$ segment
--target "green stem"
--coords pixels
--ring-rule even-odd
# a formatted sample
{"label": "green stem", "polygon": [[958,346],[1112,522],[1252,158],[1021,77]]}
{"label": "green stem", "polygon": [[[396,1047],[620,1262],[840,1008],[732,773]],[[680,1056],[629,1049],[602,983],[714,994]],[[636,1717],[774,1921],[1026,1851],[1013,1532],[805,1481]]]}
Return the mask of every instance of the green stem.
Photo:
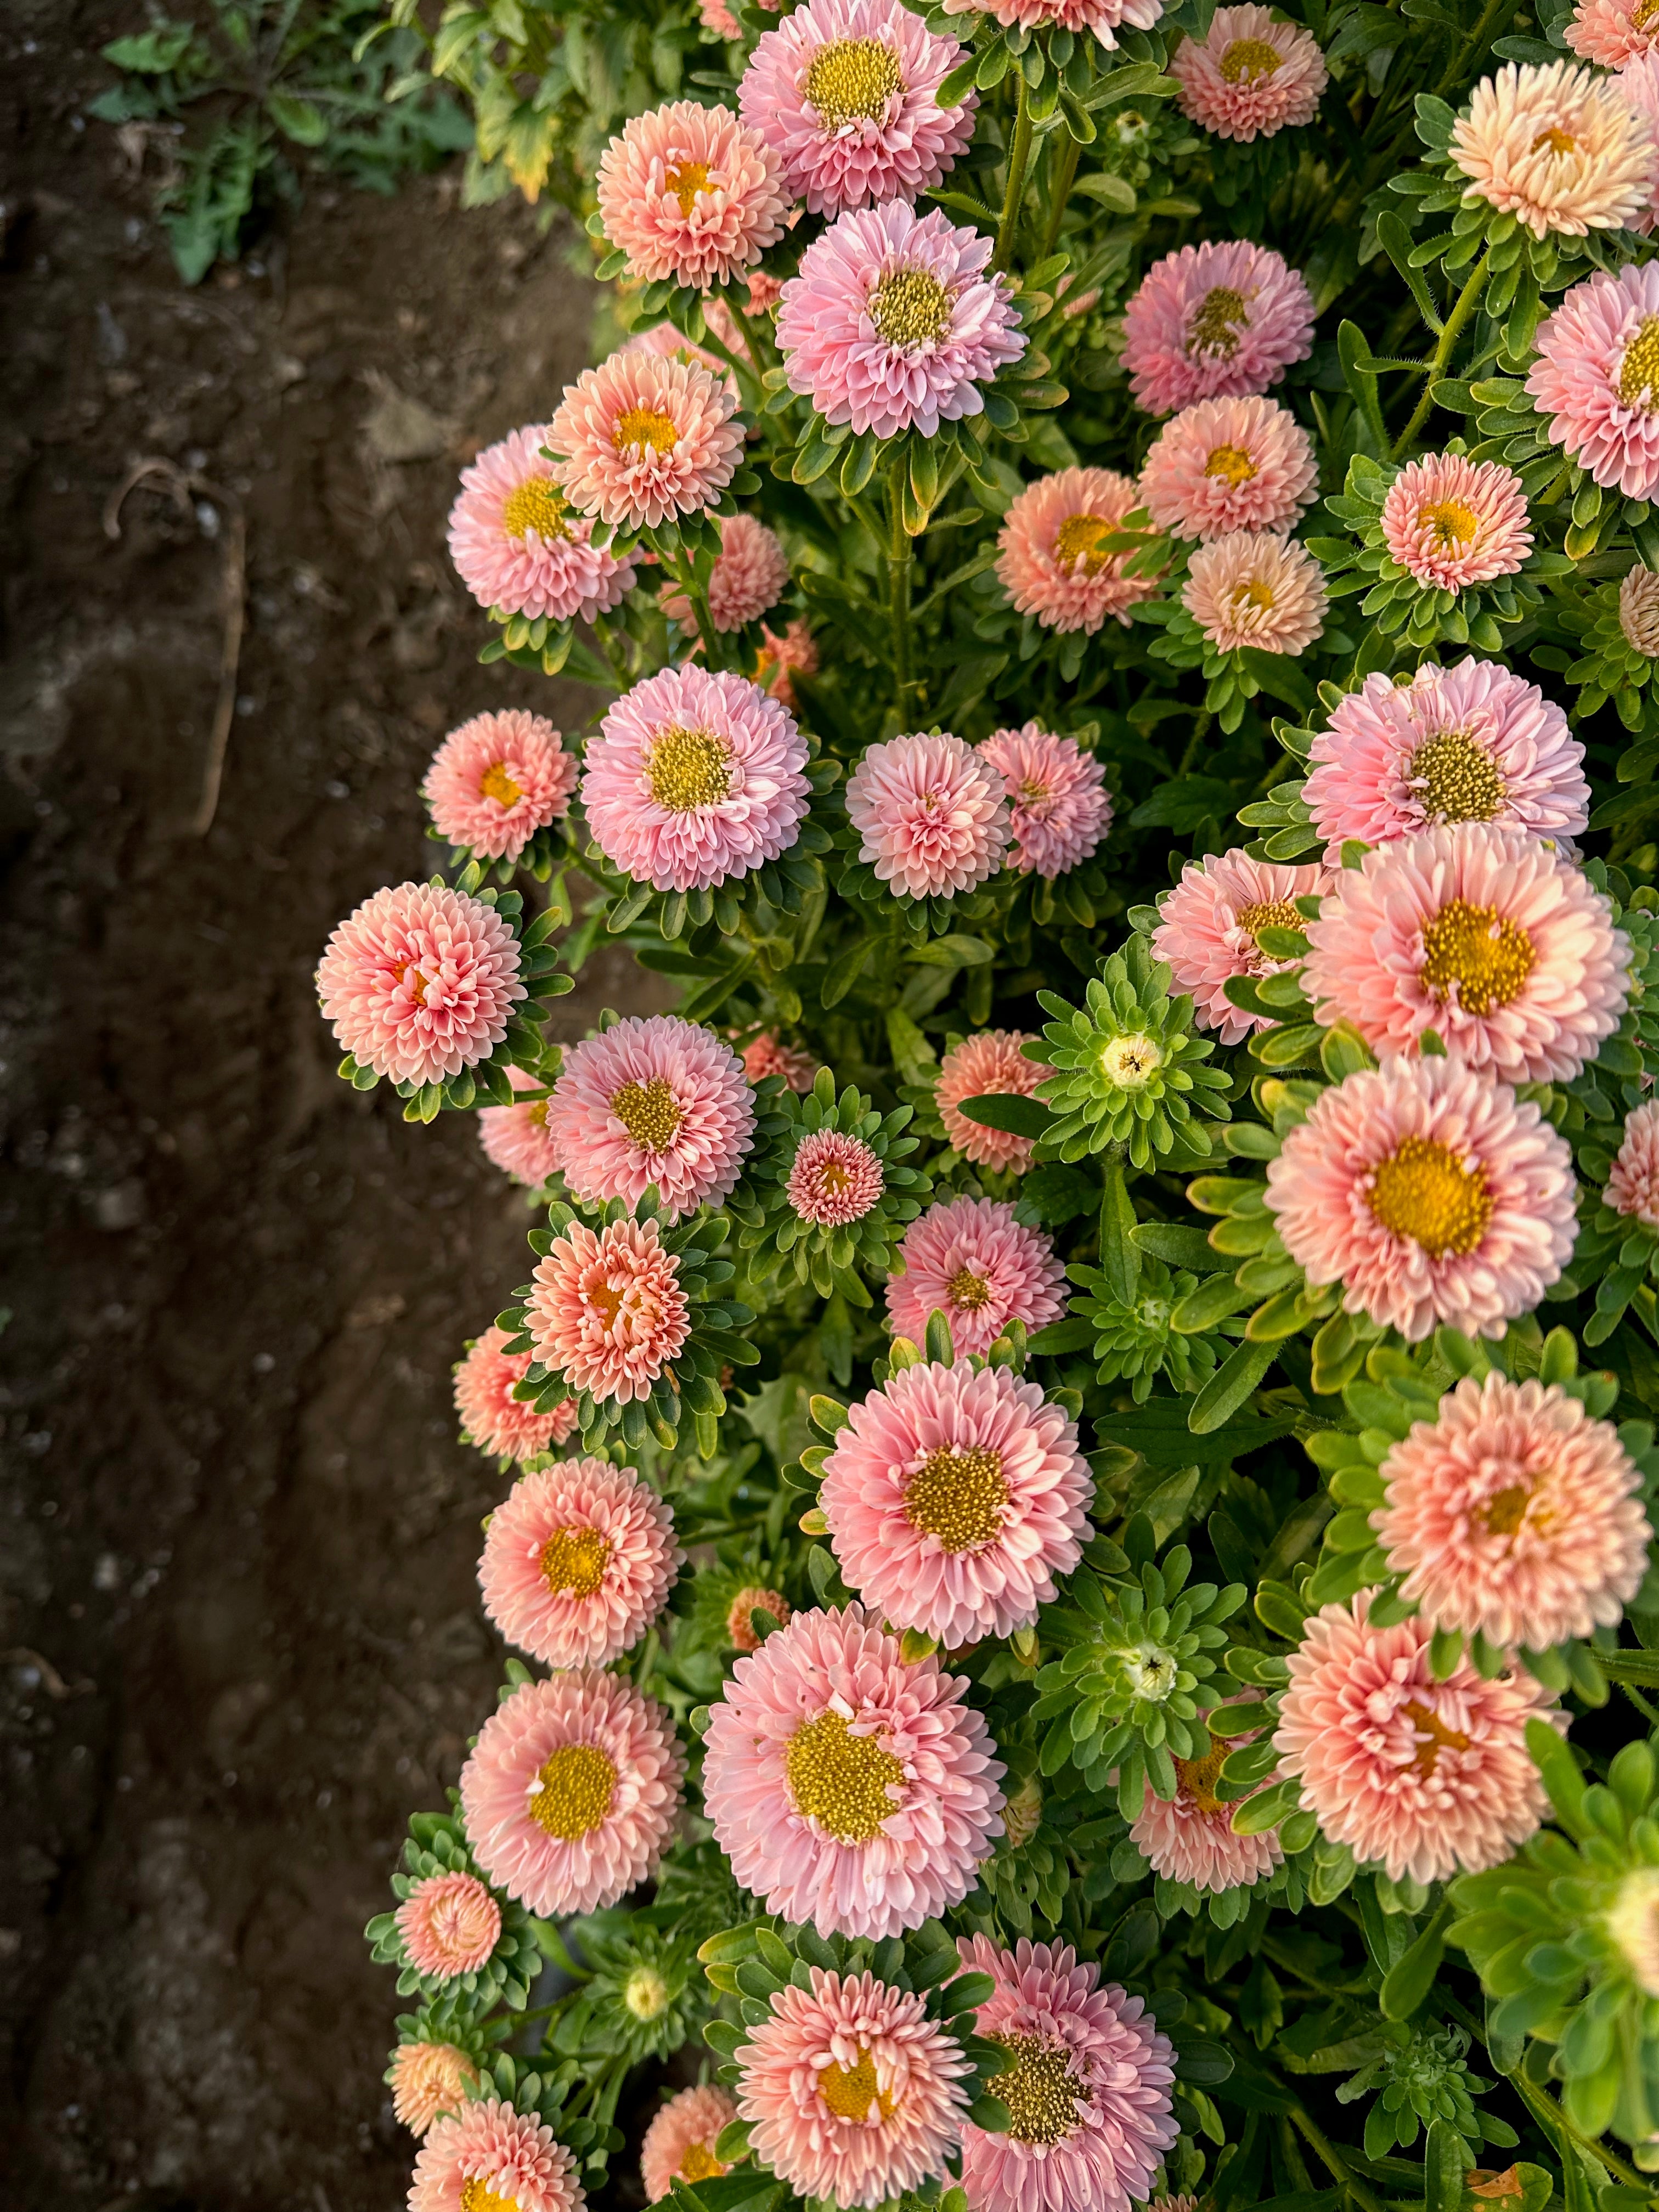
{"label": "green stem", "polygon": [[773,364],[765,357],[774,350],[769,345],[763,346],[744,311],[738,306],[734,299],[729,296],[725,302],[743,337],[750,356],[755,375],[758,378],[766,368]]}
{"label": "green stem", "polygon": [[1051,204],[1039,259],[1047,259],[1055,250],[1066,208],[1075,177],[1081,150],[1080,143],[1066,131],[1063,134],[1064,143],[1051,189]]}
{"label": "green stem", "polygon": [[[760,371],[753,358],[745,362],[722,341],[704,317],[704,337],[699,343],[720,356],[730,366],[749,404],[758,413],[763,391],[759,380]],[[732,309],[735,319],[738,311]]]}
{"label": "green stem", "polygon": [[1022,69],[1017,75],[1017,108],[1013,137],[1009,149],[1005,198],[992,263],[993,270],[1006,270],[1012,254],[1030,156],[1032,136],[1028,87]]}
{"label": "green stem", "polygon": [[1432,410],[1432,386],[1449,364],[1457,340],[1477,305],[1487,278],[1492,249],[1489,246],[1480,257],[1453,307],[1428,368],[1423,393],[1409,422],[1392,449],[1392,456],[1397,459],[1411,443]]}
{"label": "green stem", "polygon": [[1495,28],[1498,19],[1513,7],[1514,0],[1487,0],[1487,3],[1474,30],[1462,46],[1435,88],[1435,97],[1443,97],[1452,86],[1463,81],[1468,66],[1479,54]]}
{"label": "green stem", "polygon": [[1601,2143],[1580,2132],[1557,2100],[1528,2079],[1522,2066],[1506,2077],[1538,2121],[1547,2131],[1557,2130],[1595,2160],[1620,2181],[1652,2196],[1655,2185],[1651,2177],[1644,2177]]}
{"label": "green stem", "polygon": [[674,577],[690,601],[704,650],[705,664],[712,672],[720,669],[723,661],[706,592],[696,576],[695,558],[682,547],[679,558],[673,563]]}
{"label": "green stem", "polygon": [[913,546],[903,524],[898,471],[906,465],[902,450],[887,479],[890,521],[888,558],[889,610],[897,702],[902,719],[908,705],[907,694],[912,687],[910,645],[910,602]]}
{"label": "green stem", "polygon": [[1381,2202],[1357,2178],[1339,2153],[1299,2104],[1291,2109],[1288,2117],[1341,2188],[1366,2212],[1382,2212]]}

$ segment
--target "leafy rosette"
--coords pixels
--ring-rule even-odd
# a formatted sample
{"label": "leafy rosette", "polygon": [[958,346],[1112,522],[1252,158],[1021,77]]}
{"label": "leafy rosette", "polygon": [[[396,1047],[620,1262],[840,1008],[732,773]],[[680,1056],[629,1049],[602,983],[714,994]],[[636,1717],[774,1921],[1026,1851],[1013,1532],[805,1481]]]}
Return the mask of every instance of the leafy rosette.
{"label": "leafy rosette", "polygon": [[[1659,656],[1648,647],[1659,644],[1659,626],[1653,619],[1656,580],[1651,571],[1638,566],[1621,582],[1603,583],[1566,616],[1567,627],[1579,638],[1579,657],[1565,666],[1565,680],[1579,688],[1574,719],[1586,719],[1610,702],[1632,734],[1650,733],[1620,758],[1615,773],[1621,786],[1643,781],[1659,751],[1659,737],[1650,732],[1659,693],[1655,682]],[[1635,809],[1638,796],[1624,790],[1603,802],[1599,819],[1610,820]]]}
{"label": "leafy rosette", "polygon": [[556,2002],[546,2037],[550,2048],[562,2057],[596,2048],[617,2053],[632,2064],[673,2055],[708,2018],[710,1993],[692,1942],[682,1934],[664,1933],[653,1924],[649,1908],[635,1912],[616,1907],[577,1917],[544,1940],[553,1962],[568,1972],[577,1985]]}
{"label": "leafy rosette", "polygon": [[501,2007],[522,2011],[544,1962],[533,1920],[524,1906],[486,1882],[468,1847],[459,1811],[414,1814],[404,1847],[402,1869],[391,1877],[399,1909],[374,1917],[365,1931],[375,1961],[397,1967],[398,1996],[420,1995],[423,2001],[422,2021],[453,2040],[454,2029],[481,2022]]}

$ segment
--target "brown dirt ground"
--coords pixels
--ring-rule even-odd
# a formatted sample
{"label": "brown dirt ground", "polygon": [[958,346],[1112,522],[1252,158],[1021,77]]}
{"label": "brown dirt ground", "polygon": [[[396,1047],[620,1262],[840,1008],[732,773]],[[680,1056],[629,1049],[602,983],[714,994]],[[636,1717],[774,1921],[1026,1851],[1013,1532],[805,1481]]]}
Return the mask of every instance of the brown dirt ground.
{"label": "brown dirt ground", "polygon": [[[0,1009],[0,1300],[10,1308],[0,1395],[0,2201],[65,2212],[127,2206],[391,2212],[411,2154],[380,2081],[398,2001],[361,1942],[412,1808],[441,1802],[498,1676],[471,1579],[479,1526],[498,1478],[454,1438],[449,1366],[520,1275],[525,1207],[483,1159],[467,1117],[406,1128],[394,1101],[340,1085],[310,980],[328,928],[374,887],[428,870],[418,773],[442,732],[483,705],[536,702],[571,726],[592,696],[473,662],[485,628],[447,568],[441,528],[459,459],[515,423],[545,413],[584,357],[590,301],[559,226],[544,234],[520,205],[462,212],[452,176],[415,182],[395,201],[316,188],[243,270],[184,292],[149,217],[149,188],[106,126],[73,123],[105,78],[96,49],[140,16],[117,0],[9,0],[0,30],[5,358],[0,371],[0,848],[6,859]],[[118,543],[105,535],[105,505],[135,461],[166,456],[233,494],[247,517],[247,623],[222,799],[208,837],[189,835],[217,678],[227,502],[181,514],[150,489],[129,497]],[[644,1005],[638,973],[605,954],[556,1009],[561,1035],[580,1035],[603,1003]]]}

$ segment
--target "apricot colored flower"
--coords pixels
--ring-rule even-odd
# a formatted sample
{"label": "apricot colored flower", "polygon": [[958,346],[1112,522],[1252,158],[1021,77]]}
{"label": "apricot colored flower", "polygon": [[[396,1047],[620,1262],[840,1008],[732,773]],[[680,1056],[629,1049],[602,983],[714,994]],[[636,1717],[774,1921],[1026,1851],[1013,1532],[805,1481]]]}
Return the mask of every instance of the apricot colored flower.
{"label": "apricot colored flower", "polygon": [[453,845],[486,859],[515,860],[538,831],[568,814],[577,779],[577,761],[563,750],[560,733],[545,718],[510,708],[475,716],[449,734],[432,761],[422,788],[437,830]]}
{"label": "apricot colored flower", "polygon": [[1130,608],[1156,591],[1157,578],[1125,575],[1131,551],[1108,551],[1102,542],[1125,529],[1141,497],[1132,480],[1109,470],[1069,466],[1029,483],[1009,506],[999,533],[996,573],[1017,612],[1034,615],[1042,626],[1064,632],[1097,632],[1109,616],[1127,628]]}
{"label": "apricot colored flower", "polygon": [[641,2172],[647,2201],[654,2203],[665,2196],[676,2179],[691,2185],[720,2177],[728,2170],[715,2156],[714,2148],[724,2129],[738,2117],[736,2103],[725,2090],[712,2083],[679,2090],[655,2115],[646,2130],[641,2150]]}
{"label": "apricot colored flower", "polygon": [[477,2070],[465,2053],[448,2042],[416,2040],[400,2044],[392,2055],[386,2079],[392,2092],[394,2117],[417,2136],[424,2136],[440,2115],[461,2112],[478,2084]]}
{"label": "apricot colored flower", "polygon": [[740,1055],[746,1079],[755,1086],[769,1076],[781,1076],[791,1091],[802,1096],[811,1089],[819,1064],[810,1053],[800,1048],[783,1045],[771,1032],[763,1032],[744,1047]]}
{"label": "apricot colored flower", "polygon": [[1259,932],[1271,927],[1304,932],[1309,925],[1294,903],[1297,898],[1322,894],[1331,879],[1323,866],[1273,864],[1253,859],[1241,848],[1219,855],[1206,853],[1201,864],[1186,862],[1178,884],[1159,900],[1159,920],[1150,939],[1155,957],[1170,964],[1176,990],[1193,996],[1194,1020],[1218,1033],[1223,1044],[1237,1045],[1259,1029],[1271,1025],[1269,1018],[1236,1006],[1225,993],[1230,978],[1273,975],[1295,963],[1264,953],[1258,941]]}
{"label": "apricot colored flower", "polygon": [[[480,1143],[487,1158],[515,1181],[534,1190],[545,1185],[559,1166],[557,1153],[547,1131],[548,1097],[544,1095],[509,1106],[482,1108],[477,1113]],[[527,1072],[510,1064],[506,1071],[513,1091],[544,1092],[545,1085]]]}
{"label": "apricot colored flower", "polygon": [[632,1470],[584,1456],[524,1475],[489,1519],[478,1571],[485,1612],[506,1641],[554,1668],[606,1665],[635,1645],[661,1612],[684,1555],[676,1540],[671,1508]]}
{"label": "apricot colored flower", "polygon": [[645,283],[669,280],[702,290],[729,282],[784,235],[791,201],[776,155],[761,135],[722,106],[683,100],[631,118],[600,157],[596,182],[599,211],[609,241],[627,253],[629,277]]}
{"label": "apricot colored flower", "polygon": [[1321,564],[1296,540],[1244,530],[1201,544],[1191,556],[1188,578],[1182,591],[1182,603],[1215,651],[1224,653],[1245,647],[1297,656],[1322,635],[1327,604],[1326,586]]}
{"label": "apricot colored flower", "polygon": [[515,2207],[518,2212],[584,2212],[586,2202],[574,2154],[556,2140],[551,2127],[493,2097],[472,2101],[435,2119],[416,2160],[408,2198],[409,2212],[496,2212],[497,2207]]}
{"label": "apricot colored flower", "polygon": [[447,1981],[483,1966],[493,1952],[501,1932],[501,1916],[498,1902],[486,1885],[467,1872],[449,1870],[416,1881],[394,1916],[405,1954],[417,1973],[437,1981]]}
{"label": "apricot colored flower", "polygon": [[472,1345],[455,1371],[454,1402],[465,1438],[477,1448],[501,1460],[525,1462],[564,1443],[576,1424],[575,1401],[568,1399],[546,1415],[536,1413],[532,1403],[517,1399],[513,1393],[532,1364],[531,1352],[510,1353],[502,1349],[510,1340],[505,1330],[493,1325]]}
{"label": "apricot colored flower", "polygon": [[657,1223],[622,1219],[607,1224],[597,1235],[579,1221],[565,1231],[535,1268],[525,1322],[539,1360],[562,1377],[572,1392],[590,1392],[597,1401],[625,1403],[650,1397],[653,1385],[678,1356],[690,1333],[689,1305],[678,1282],[679,1261],[661,1247]]}
{"label": "apricot colored flower", "polygon": [[728,375],[717,378],[698,362],[666,358],[642,351],[615,353],[568,386],[546,434],[546,443],[558,456],[552,471],[578,508],[613,526],[635,528],[700,512],[717,501],[735,474],[744,442],[743,425],[734,422],[738,396]]}
{"label": "apricot colored flower", "polygon": [[1242,531],[1283,533],[1293,526],[1318,495],[1318,474],[1310,437],[1287,409],[1263,395],[1247,395],[1200,401],[1175,416],[1159,432],[1146,456],[1140,478],[1140,496],[1154,524],[1182,538],[1207,540]]}
{"label": "apricot colored flower", "polygon": [[569,1191],[593,1205],[620,1197],[632,1207],[652,1184],[658,1189],[662,1218],[672,1224],[706,1204],[719,1204],[734,1188],[753,1141],[754,1105],[750,1086],[733,1051],[711,1031],[672,1014],[621,1019],[603,1033],[568,1048],[548,1107],[548,1129]]}
{"label": "apricot colored flower", "polygon": [[957,1358],[982,1353],[1016,1320],[1031,1334],[1063,1316],[1066,1308],[1065,1272],[1048,1237],[1018,1222],[1013,1205],[984,1199],[960,1198],[930,1205],[907,1229],[898,1251],[903,1271],[890,1277],[885,1291],[891,1328],[920,1346],[924,1341],[928,1316],[936,1310],[946,1316]]}
{"label": "apricot colored flower", "polygon": [[1167,1802],[1146,1787],[1140,1811],[1130,1826],[1129,1835],[1157,1875],[1174,1882],[1188,1884],[1201,1893],[1217,1893],[1253,1885],[1270,1875],[1284,1858],[1277,1832],[1239,1835],[1233,1830],[1232,1817],[1240,1800],[1219,1801],[1215,1794],[1220,1767],[1231,1753],[1255,1741],[1260,1730],[1212,1741],[1210,1750],[1199,1759],[1176,1759],[1176,1790]]}
{"label": "apricot colored flower", "polygon": [[[708,586],[708,610],[714,629],[725,635],[756,620],[775,605],[788,580],[787,561],[777,535],[751,515],[741,513],[719,520],[722,549],[714,562]],[[690,600],[675,582],[664,584],[659,597],[664,612],[688,632],[696,632],[696,620]]]}
{"label": "apricot colored flower", "polygon": [[885,1180],[881,1161],[871,1146],[861,1139],[836,1129],[817,1129],[805,1133],[798,1146],[785,1190],[790,1207],[799,1219],[823,1228],[841,1227],[863,1218],[880,1200]]}
{"label": "apricot colored flower", "polygon": [[1618,84],[1565,59],[1541,65],[1507,63],[1474,87],[1468,109],[1455,124],[1450,145],[1452,165],[1470,181],[1463,198],[1484,200],[1541,239],[1553,233],[1583,238],[1592,230],[1625,228],[1651,206],[1659,156],[1650,123],[1623,94]]}
{"label": "apricot colored flower", "polygon": [[514,1006],[528,994],[520,977],[519,941],[493,906],[438,884],[409,883],[376,892],[335,929],[325,950],[316,976],[322,1012],[343,1049],[378,1076],[421,1085],[439,1083],[489,1058],[504,1037]]}
{"label": "apricot colored flower", "polygon": [[1650,53],[1659,41],[1659,27],[1644,0],[1579,0],[1564,31],[1568,46],[1583,58],[1620,72],[1637,57]]}
{"label": "apricot colored flower", "polygon": [[448,518],[447,539],[451,557],[463,582],[480,605],[502,613],[564,622],[579,616],[586,621],[617,606],[635,580],[634,565],[591,544],[592,522],[575,513],[555,477],[553,463],[544,450],[550,434],[548,425],[529,425],[483,450],[461,474],[461,489]]}
{"label": "apricot colored flower", "polygon": [[1204,40],[1186,37],[1176,46],[1169,63],[1169,75],[1176,82],[1176,103],[1190,119],[1218,137],[1244,143],[1312,121],[1329,76],[1317,40],[1299,27],[1275,19],[1267,8],[1247,0],[1245,4],[1218,8]]}
{"label": "apricot colored flower", "polygon": [[1498,461],[1474,462],[1461,454],[1427,455],[1404,465],[1391,483],[1381,510],[1380,526],[1388,553],[1423,587],[1457,592],[1520,571],[1533,545],[1524,489],[1515,472]]}
{"label": "apricot colored flower", "polygon": [[958,1109],[963,1099],[1003,1093],[1030,1097],[1054,1072],[1044,1060],[1029,1059],[1022,1048],[1035,1040],[1024,1032],[999,1030],[974,1031],[945,1054],[935,1085],[935,1103],[951,1145],[971,1164],[999,1172],[1024,1172],[1030,1161],[1034,1140],[972,1121]]}

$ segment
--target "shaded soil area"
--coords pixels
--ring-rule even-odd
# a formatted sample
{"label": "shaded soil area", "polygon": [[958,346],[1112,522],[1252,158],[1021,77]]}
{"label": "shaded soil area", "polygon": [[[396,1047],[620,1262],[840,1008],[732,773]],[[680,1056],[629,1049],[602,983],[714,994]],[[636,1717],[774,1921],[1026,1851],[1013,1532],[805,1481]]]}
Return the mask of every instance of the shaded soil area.
{"label": "shaded soil area", "polygon": [[[327,930],[373,888],[429,869],[416,784],[442,732],[483,705],[534,702],[571,727],[590,696],[474,662],[485,629],[447,568],[441,528],[459,463],[483,441],[550,410],[584,356],[590,301],[558,225],[544,234],[520,205],[464,213],[448,175],[415,182],[395,201],[316,189],[240,271],[184,292],[157,238],[135,150],[76,113],[105,80],[98,44],[137,24],[133,5],[10,0],[0,33],[6,356],[0,374],[2,577],[0,1083],[0,2200],[64,2212],[124,2205],[386,2212],[400,2201],[411,2154],[380,2084],[398,2001],[362,1943],[412,1808],[441,1802],[498,1677],[472,1583],[479,1517],[496,1500],[496,1475],[455,1440],[448,1370],[523,1273],[525,1205],[483,1160],[467,1116],[407,1128],[394,1099],[339,1084],[310,981]],[[210,834],[192,834],[223,647],[224,577],[239,510],[246,523],[246,621],[222,793]],[[561,1035],[580,1035],[604,1003],[641,1006],[643,978],[603,954],[557,1008]],[[131,490],[112,538],[104,516],[135,465],[155,458],[187,472]]]}

